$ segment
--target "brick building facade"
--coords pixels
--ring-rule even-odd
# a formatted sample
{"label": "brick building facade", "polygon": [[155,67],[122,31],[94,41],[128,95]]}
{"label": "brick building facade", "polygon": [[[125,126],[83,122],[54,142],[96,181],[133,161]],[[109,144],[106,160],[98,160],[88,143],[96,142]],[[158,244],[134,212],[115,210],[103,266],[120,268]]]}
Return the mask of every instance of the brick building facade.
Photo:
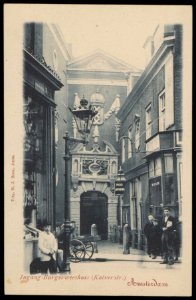
{"label": "brick building facade", "polygon": [[125,193],[122,200],[122,223],[127,223],[130,225],[132,234],[132,246],[140,248],[144,244],[143,233],[143,229],[144,225],[147,220],[147,216],[150,212],[160,219],[162,215],[162,209],[164,205],[170,206],[172,213],[175,217],[179,217],[181,213],[182,196],[181,189],[182,165],[182,53],[182,25],[166,25],[164,26],[158,26],[154,34],[148,39],[144,46],[146,48],[148,60],[147,66],[123,105],[117,115],[121,122],[120,136],[121,148],[121,154],[120,161],[127,180],[126,185]]}

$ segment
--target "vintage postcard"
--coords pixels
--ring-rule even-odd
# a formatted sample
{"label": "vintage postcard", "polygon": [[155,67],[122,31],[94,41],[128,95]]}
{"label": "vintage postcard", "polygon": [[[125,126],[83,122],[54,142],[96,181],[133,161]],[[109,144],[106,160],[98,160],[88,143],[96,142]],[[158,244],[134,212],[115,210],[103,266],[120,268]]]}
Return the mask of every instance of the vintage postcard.
{"label": "vintage postcard", "polygon": [[5,159],[5,241],[5,295],[48,295],[165,296],[192,296],[192,165],[191,153],[192,139],[192,5],[88,5],[4,4],[4,72]]}

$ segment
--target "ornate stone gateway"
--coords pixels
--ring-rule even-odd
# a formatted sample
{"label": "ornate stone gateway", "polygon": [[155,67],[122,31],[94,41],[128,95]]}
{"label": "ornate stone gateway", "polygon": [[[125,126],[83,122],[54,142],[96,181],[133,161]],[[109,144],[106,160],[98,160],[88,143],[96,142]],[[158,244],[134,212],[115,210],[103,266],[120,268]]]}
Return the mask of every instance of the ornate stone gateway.
{"label": "ornate stone gateway", "polygon": [[117,225],[117,210],[118,198],[115,194],[115,180],[117,175],[118,165],[118,156],[116,151],[112,145],[105,141],[104,140],[102,150],[97,143],[88,148],[81,144],[79,145],[71,151],[72,155],[72,178],[71,201],[71,218],[74,222],[75,220],[79,235],[90,234],[90,229],[92,224],[97,224],[98,229],[98,233],[102,239],[107,239],[110,228],[110,226]]}

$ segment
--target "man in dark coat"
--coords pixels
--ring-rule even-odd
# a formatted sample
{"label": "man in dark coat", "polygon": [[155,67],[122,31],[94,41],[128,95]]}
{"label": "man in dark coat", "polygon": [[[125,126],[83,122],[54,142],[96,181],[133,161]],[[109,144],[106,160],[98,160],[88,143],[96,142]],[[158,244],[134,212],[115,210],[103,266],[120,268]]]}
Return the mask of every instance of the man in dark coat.
{"label": "man in dark coat", "polygon": [[163,264],[167,264],[171,265],[174,264],[174,252],[175,246],[176,226],[176,222],[174,217],[170,215],[170,209],[167,207],[165,207],[163,213],[164,214],[162,222],[162,244],[163,258],[163,262],[160,263]]}
{"label": "man in dark coat", "polygon": [[152,253],[152,243],[151,234],[151,230],[153,226],[153,222],[152,222],[154,218],[153,215],[149,215],[148,218],[148,220],[144,227],[144,234],[146,238],[147,242],[147,252],[150,257],[151,257]]}
{"label": "man in dark coat", "polygon": [[158,219],[153,219],[153,227],[151,229],[150,235],[151,243],[152,259],[154,259],[158,256],[160,255],[161,251],[161,244],[162,230],[160,226],[159,227],[159,223]]}

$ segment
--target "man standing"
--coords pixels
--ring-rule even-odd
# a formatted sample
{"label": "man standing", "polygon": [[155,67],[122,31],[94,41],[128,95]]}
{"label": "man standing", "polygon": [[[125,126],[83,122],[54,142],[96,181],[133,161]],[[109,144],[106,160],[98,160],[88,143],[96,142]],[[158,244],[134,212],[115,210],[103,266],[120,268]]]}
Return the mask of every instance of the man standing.
{"label": "man standing", "polygon": [[159,223],[158,219],[154,219],[152,220],[153,224],[153,227],[151,228],[151,232],[150,234],[152,243],[151,245],[151,249],[153,256],[152,254],[152,259],[154,259],[158,256],[160,255],[161,251],[161,242],[162,230],[160,226],[159,227]]}
{"label": "man standing", "polygon": [[175,239],[176,223],[174,217],[170,215],[170,209],[167,207],[165,207],[163,213],[164,214],[162,224],[162,244],[163,258],[164,258],[163,262],[160,263],[163,264],[167,264],[171,265],[174,264],[174,255]]}
{"label": "man standing", "polygon": [[54,235],[50,232],[51,230],[51,224],[47,222],[45,222],[43,226],[43,230],[45,231],[39,233],[39,239],[38,244],[41,254],[40,260],[41,262],[41,273],[47,273],[49,269],[50,274],[51,273],[55,273],[57,272],[56,261],[56,253],[58,248],[56,239],[55,239]]}
{"label": "man standing", "polygon": [[153,215],[148,215],[148,220],[146,224],[145,225],[144,229],[144,233],[146,237],[147,243],[147,252],[149,256],[150,258],[152,254],[153,256],[152,249],[152,244],[151,233],[153,225],[153,219],[154,219]]}

